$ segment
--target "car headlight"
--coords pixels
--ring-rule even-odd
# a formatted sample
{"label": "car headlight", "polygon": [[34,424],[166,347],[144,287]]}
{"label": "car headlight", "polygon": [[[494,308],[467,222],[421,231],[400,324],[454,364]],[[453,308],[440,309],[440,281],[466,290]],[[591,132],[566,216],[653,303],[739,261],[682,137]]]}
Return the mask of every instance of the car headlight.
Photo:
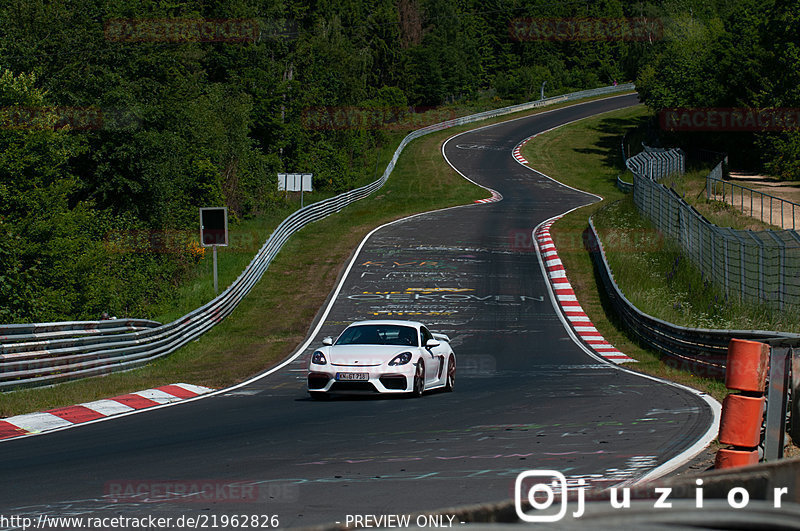
{"label": "car headlight", "polygon": [[327,361],[324,354],[320,351],[315,351],[312,356],[311,361],[314,364],[323,365],[327,364]]}
{"label": "car headlight", "polygon": [[404,365],[410,362],[412,358],[412,354],[409,352],[405,352],[398,355],[391,360],[388,365],[393,366]]}

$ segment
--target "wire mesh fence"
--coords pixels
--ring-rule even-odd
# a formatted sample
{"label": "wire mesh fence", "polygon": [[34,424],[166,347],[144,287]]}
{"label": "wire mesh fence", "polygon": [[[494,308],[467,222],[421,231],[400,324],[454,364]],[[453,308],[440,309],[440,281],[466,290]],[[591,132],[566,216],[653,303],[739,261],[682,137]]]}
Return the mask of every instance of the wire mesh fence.
{"label": "wire mesh fence", "polygon": [[707,199],[721,201],[730,204],[745,214],[759,219],[765,223],[778,226],[784,229],[795,229],[800,228],[800,205],[787,200],[734,183],[723,180],[721,168],[719,166],[707,176],[706,189]]}
{"label": "wire mesh fence", "polygon": [[665,177],[676,174],[683,175],[685,172],[685,157],[682,151],[677,149],[669,149],[655,148],[642,144],[644,151],[626,160],[626,166],[632,173],[642,175],[654,180],[658,180]]}
{"label": "wire mesh fence", "polygon": [[[678,242],[691,261],[697,265],[705,276],[717,282],[728,295],[737,295],[744,301],[755,301],[762,302],[773,308],[782,309],[787,305],[800,305],[800,235],[794,230],[776,230],[752,231],[719,227],[709,222],[674,191],[653,179],[665,177],[664,168],[652,168],[648,176],[634,171],[634,201],[637,207],[664,234]],[[712,170],[711,174],[721,177],[723,167],[721,163]]]}

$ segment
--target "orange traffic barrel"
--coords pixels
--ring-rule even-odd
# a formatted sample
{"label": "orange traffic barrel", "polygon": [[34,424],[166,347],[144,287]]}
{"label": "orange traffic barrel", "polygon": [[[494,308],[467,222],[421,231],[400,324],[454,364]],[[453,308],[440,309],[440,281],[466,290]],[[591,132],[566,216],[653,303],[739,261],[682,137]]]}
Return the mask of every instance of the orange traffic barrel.
{"label": "orange traffic barrel", "polygon": [[725,384],[728,389],[759,393],[764,392],[769,356],[769,345],[760,342],[736,339],[731,339],[728,347],[726,367]]}
{"label": "orange traffic barrel", "polygon": [[716,456],[714,469],[720,469],[740,467],[759,463],[758,450],[720,449]]}
{"label": "orange traffic barrel", "polygon": [[766,399],[762,397],[754,397],[730,394],[723,400],[722,413],[720,422],[719,439],[720,443],[740,447],[755,448],[760,442],[762,420]]}

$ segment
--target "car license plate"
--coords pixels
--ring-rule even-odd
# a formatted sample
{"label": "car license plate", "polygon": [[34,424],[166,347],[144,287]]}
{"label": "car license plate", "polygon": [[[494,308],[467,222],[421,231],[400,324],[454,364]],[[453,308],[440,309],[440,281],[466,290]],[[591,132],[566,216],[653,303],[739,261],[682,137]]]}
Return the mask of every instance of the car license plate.
{"label": "car license plate", "polygon": [[341,381],[369,381],[369,373],[337,373],[336,380]]}

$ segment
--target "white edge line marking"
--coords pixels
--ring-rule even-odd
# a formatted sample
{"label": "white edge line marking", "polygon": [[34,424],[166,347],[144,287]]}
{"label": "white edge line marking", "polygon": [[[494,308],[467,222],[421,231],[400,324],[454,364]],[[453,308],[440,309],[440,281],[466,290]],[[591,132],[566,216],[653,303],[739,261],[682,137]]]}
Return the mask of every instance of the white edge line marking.
{"label": "white edge line marking", "polygon": [[[336,288],[316,327],[297,351],[282,362],[269,370],[233,386],[221,389],[176,402],[158,405],[142,409],[135,409],[131,411],[50,430],[44,433],[50,433],[117,419],[132,415],[148,412],[168,407],[173,407],[223,394],[240,388],[271,375],[295,361],[308,347],[319,332],[339,294],[347,277],[363,247],[372,235],[380,229],[398,223],[423,215],[459,208],[475,207],[485,203],[472,203],[419,213],[387,223],[376,228],[366,235],[354,253],[352,258],[342,276],[339,284]],[[457,173],[470,182],[492,193],[493,190],[474,181],[466,176],[453,166],[444,154],[445,145],[451,140],[461,135],[494,126],[545,114],[553,113],[568,107],[575,107],[605,100],[630,96],[631,92],[604,98],[600,98],[567,106],[529,114],[464,131],[446,139],[442,145],[442,153],[446,161]],[[38,435],[35,432],[15,437],[0,439],[0,444]]]}
{"label": "white edge line marking", "polygon": [[[721,404],[708,394],[687,386],[674,382],[628,369],[596,355],[578,340],[571,326],[566,322],[552,289],[551,283],[546,280],[548,294],[559,318],[573,341],[590,356],[617,369],[643,378],[662,383],[684,390],[699,397],[707,403],[711,410],[713,417],[712,422],[707,431],[691,446],[676,456],[651,470],[639,478],[625,482],[636,484],[662,477],[687,463],[704,449],[718,436],[721,411]],[[543,176],[558,184],[568,188],[603,200],[601,196],[569,186],[529,166],[518,162],[522,166]],[[587,205],[582,205],[544,221],[535,227],[532,233],[534,239],[539,228],[547,223],[552,224],[559,218]],[[536,250],[542,272],[546,279],[547,273],[538,244]],[[565,123],[534,135],[537,136],[581,120]],[[604,113],[600,113],[586,118],[600,117]]]}

